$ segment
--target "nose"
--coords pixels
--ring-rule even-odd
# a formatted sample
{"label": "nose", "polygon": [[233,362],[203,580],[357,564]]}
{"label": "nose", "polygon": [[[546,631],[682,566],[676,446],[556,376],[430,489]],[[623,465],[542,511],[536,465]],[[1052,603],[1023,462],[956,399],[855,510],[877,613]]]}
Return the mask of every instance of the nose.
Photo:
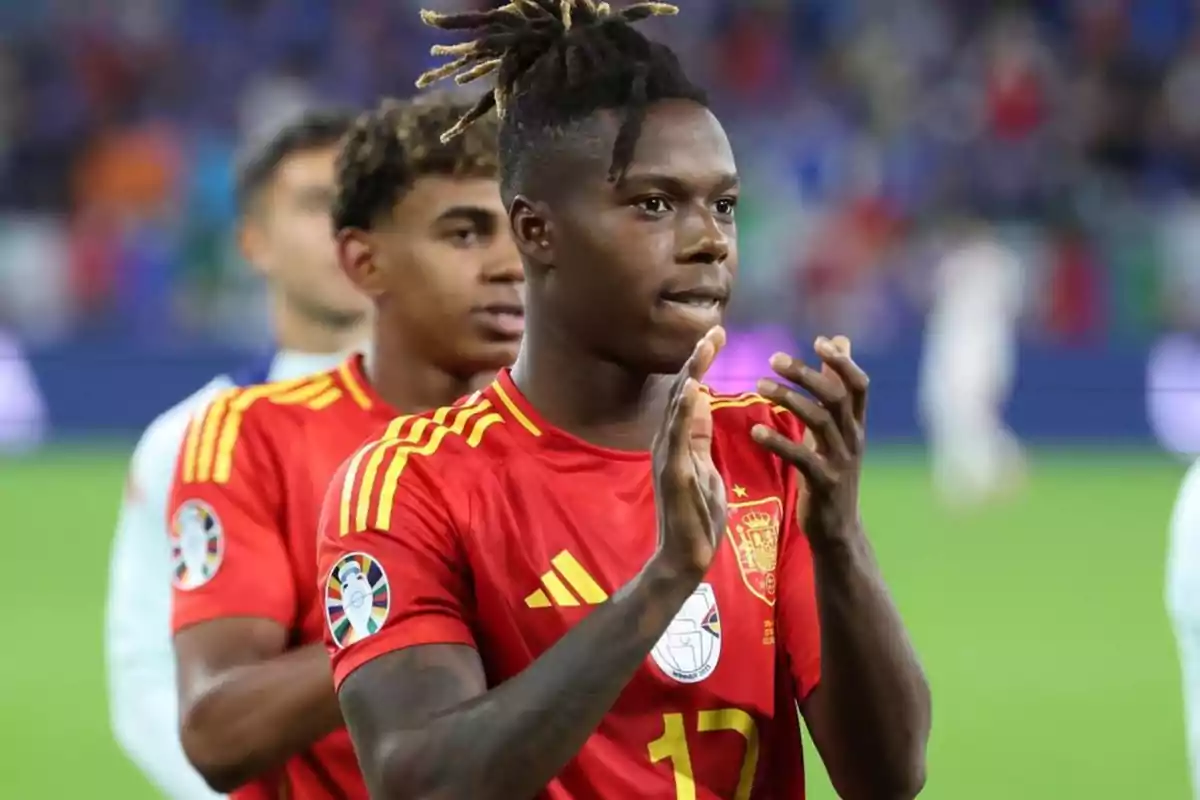
{"label": "nose", "polygon": [[518,249],[509,237],[505,236],[495,243],[486,260],[483,276],[486,282],[505,283],[522,283],[524,279],[524,270]]}
{"label": "nose", "polygon": [[705,208],[683,216],[679,240],[682,245],[677,255],[677,261],[686,264],[722,264],[728,259],[730,252],[730,235],[718,222],[709,209]]}

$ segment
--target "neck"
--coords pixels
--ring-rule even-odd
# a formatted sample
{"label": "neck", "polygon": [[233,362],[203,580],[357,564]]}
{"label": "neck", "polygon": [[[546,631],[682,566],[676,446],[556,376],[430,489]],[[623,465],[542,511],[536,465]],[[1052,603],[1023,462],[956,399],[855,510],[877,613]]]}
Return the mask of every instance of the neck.
{"label": "neck", "polygon": [[415,353],[395,330],[395,326],[376,325],[372,345],[366,351],[364,365],[367,376],[376,392],[394,409],[402,413],[417,413],[450,405],[460,398],[486,386],[495,378],[495,372],[483,373],[465,378],[448,372]]}
{"label": "neck", "polygon": [[572,346],[565,332],[546,330],[539,336],[537,320],[528,317],[526,332],[519,357],[512,371],[513,379],[525,397],[550,424],[592,444],[620,450],[648,450],[659,427],[674,376],[634,373],[612,361]]}
{"label": "neck", "polygon": [[309,354],[328,354],[344,352],[361,343],[366,335],[366,322],[357,322],[349,324],[334,324],[316,319],[299,309],[278,293],[272,300],[272,313],[277,346],[281,349]]}

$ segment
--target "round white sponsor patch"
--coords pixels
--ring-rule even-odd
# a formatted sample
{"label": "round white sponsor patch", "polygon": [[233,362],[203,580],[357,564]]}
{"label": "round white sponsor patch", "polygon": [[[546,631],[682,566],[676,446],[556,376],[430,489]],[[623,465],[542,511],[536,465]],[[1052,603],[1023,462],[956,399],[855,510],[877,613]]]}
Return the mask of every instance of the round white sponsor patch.
{"label": "round white sponsor patch", "polygon": [[652,659],[664,674],[682,683],[697,683],[708,677],[716,667],[721,653],[721,624],[714,590],[709,583],[701,583],[681,608],[651,652]]}
{"label": "round white sponsor patch", "polygon": [[224,536],[222,523],[210,505],[198,500],[189,500],[180,505],[173,516],[170,533],[170,540],[173,571],[173,582],[176,588],[183,590],[193,590],[209,582],[219,571],[224,555]]}

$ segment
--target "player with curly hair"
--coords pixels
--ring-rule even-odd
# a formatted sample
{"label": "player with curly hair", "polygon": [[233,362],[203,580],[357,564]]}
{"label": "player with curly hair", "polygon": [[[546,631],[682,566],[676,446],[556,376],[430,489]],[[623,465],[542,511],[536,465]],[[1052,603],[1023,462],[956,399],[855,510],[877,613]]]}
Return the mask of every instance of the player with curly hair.
{"label": "player with curly hair", "polygon": [[[224,393],[193,420],[180,455],[169,508],[174,569],[174,645],[178,662],[182,744],[190,761],[213,788],[240,798],[338,798],[366,796],[332,686],[329,661],[322,644],[327,600],[315,588],[315,528],[327,484],[340,463],[378,428],[400,414],[447,406],[489,380],[515,357],[523,329],[522,268],[508,231],[498,185],[494,119],[444,143],[439,135],[469,108],[445,97],[433,96],[407,102],[388,102],[359,118],[343,140],[337,164],[332,216],[341,267],[376,306],[371,349],[311,378],[234,389]],[[366,563],[334,575],[348,621],[370,627],[375,573]],[[380,470],[380,459],[368,459],[363,469]],[[405,433],[419,439],[420,423]]]}
{"label": "player with curly hair", "polygon": [[[334,678],[367,784],[377,800],[783,799],[805,796],[798,708],[840,796],[851,800],[912,798],[922,789],[930,719],[929,687],[871,551],[858,508],[867,380],[842,337],[816,340],[817,368],[780,353],[757,393],[720,397],[699,385],[725,339],[721,324],[737,265],[737,171],[728,137],[669,49],[644,37],[630,23],[675,9],[659,2],[617,7],[591,0],[516,0],[493,11],[423,17],[436,28],[474,32],[472,41],[435,48],[454,59],[421,79],[495,77],[495,88],[445,134],[448,142],[469,134],[476,119],[494,108],[500,113],[500,178],[511,229],[526,268],[528,327],[517,362],[467,405],[425,416],[421,443],[406,437],[412,420],[401,420],[340,469],[322,511],[319,576],[327,591]],[[366,584],[376,599],[369,616],[349,609]]]}

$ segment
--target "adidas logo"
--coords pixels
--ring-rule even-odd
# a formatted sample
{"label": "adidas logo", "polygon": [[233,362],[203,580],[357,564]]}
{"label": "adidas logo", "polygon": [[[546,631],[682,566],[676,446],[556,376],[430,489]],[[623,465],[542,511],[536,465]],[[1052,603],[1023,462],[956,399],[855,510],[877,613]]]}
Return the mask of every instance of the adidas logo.
{"label": "adidas logo", "polygon": [[535,591],[524,599],[526,606],[534,609],[554,606],[569,607],[578,606],[582,604],[594,605],[607,601],[608,595],[570,553],[564,550],[551,559],[552,569],[543,574],[540,579],[543,588]]}

